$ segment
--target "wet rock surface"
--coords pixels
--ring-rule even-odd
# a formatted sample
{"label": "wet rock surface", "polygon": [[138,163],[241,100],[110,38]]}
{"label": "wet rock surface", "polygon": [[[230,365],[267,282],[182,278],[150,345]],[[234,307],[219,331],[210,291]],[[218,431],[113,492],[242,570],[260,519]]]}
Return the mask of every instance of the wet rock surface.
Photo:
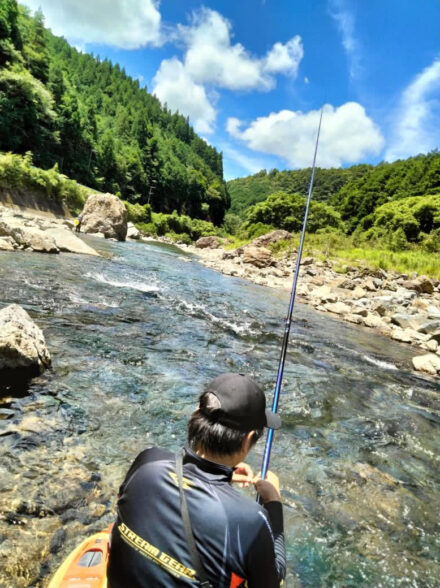
{"label": "wet rock surface", "polygon": [[15,303],[0,310],[0,377],[4,376],[12,377],[16,374],[21,377],[25,374],[30,376],[41,373],[51,364],[50,355],[43,333],[23,308]]}

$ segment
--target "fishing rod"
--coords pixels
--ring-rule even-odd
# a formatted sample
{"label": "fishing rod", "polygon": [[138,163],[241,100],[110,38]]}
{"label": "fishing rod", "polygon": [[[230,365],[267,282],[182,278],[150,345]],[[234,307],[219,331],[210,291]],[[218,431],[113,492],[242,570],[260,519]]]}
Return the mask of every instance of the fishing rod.
{"label": "fishing rod", "polygon": [[[296,263],[288,311],[285,323],[285,327],[280,357],[277,377],[272,407],[272,412],[277,412],[281,390],[286,355],[288,344],[294,304],[302,254],[305,235],[314,180],[317,153],[323,113],[323,106],[321,109],[319,122],[315,146],[313,162],[303,223]],[[261,478],[265,480],[268,469],[274,433],[274,429],[269,428],[267,434],[265,447],[261,471]]]}

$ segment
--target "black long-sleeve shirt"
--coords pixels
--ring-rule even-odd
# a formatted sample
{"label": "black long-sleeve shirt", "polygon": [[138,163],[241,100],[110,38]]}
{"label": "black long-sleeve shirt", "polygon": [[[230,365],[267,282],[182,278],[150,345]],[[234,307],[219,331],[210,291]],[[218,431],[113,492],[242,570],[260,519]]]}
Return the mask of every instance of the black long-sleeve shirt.
{"label": "black long-sleeve shirt", "polygon": [[[200,457],[190,449],[186,449],[184,459],[184,487],[194,535],[203,566],[212,584],[219,588],[236,588],[247,585],[251,588],[278,588],[285,574],[285,556],[282,507],[280,502],[270,502],[263,507],[239,494],[230,484],[233,468],[211,462]],[[162,449],[152,447],[138,455],[121,486],[118,504],[118,517],[112,532],[108,577],[110,588],[185,587],[197,585],[191,557],[189,553],[181,515],[178,483],[175,471],[175,455]]]}

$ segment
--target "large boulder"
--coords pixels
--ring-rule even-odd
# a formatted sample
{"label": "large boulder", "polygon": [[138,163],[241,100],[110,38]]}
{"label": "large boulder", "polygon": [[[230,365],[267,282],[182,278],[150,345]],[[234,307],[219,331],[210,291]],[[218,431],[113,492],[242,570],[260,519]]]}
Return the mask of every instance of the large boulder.
{"label": "large boulder", "polygon": [[88,233],[102,233],[107,238],[115,238],[121,241],[126,240],[127,230],[127,221],[128,213],[122,201],[117,197],[111,194],[91,194],[88,198],[82,212],[81,223],[81,231]]}
{"label": "large boulder", "polygon": [[293,235],[287,231],[279,229],[280,230],[275,230],[261,236],[257,238],[252,241],[252,245],[258,247],[264,246],[265,248],[269,244],[279,242],[277,241],[285,240],[293,238]]}
{"label": "large boulder", "polygon": [[11,238],[13,237],[5,236],[4,237],[0,237],[0,250],[7,251],[13,251],[17,246],[16,242]]}
{"label": "large boulder", "polygon": [[261,247],[248,246],[244,248],[242,257],[243,263],[248,263],[260,268],[268,267],[274,263],[271,252],[268,248]]}
{"label": "large boulder", "polygon": [[54,239],[57,246],[61,251],[88,255],[99,256],[98,252],[88,245],[69,230],[60,227],[56,228],[51,228],[44,231]]}
{"label": "large boulder", "polygon": [[36,375],[43,372],[51,363],[50,355],[46,345],[43,333],[40,329],[32,320],[26,311],[18,305],[12,304],[0,310],[0,371],[17,372],[17,376]]}
{"label": "large boulder", "polygon": [[196,247],[201,249],[208,248],[213,249],[217,249],[219,246],[219,240],[217,237],[213,236],[206,236],[198,239],[195,244]]}

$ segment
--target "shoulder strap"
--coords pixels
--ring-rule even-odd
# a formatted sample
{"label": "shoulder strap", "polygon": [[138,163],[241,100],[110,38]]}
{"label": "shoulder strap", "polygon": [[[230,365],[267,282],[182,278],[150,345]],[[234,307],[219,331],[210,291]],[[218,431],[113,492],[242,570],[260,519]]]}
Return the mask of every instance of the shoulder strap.
{"label": "shoulder strap", "polygon": [[204,588],[214,588],[210,582],[206,574],[197,549],[193,533],[186,499],[183,487],[183,453],[176,454],[176,473],[179,486],[181,513],[185,532],[188,546],[194,568],[200,581],[200,586]]}

